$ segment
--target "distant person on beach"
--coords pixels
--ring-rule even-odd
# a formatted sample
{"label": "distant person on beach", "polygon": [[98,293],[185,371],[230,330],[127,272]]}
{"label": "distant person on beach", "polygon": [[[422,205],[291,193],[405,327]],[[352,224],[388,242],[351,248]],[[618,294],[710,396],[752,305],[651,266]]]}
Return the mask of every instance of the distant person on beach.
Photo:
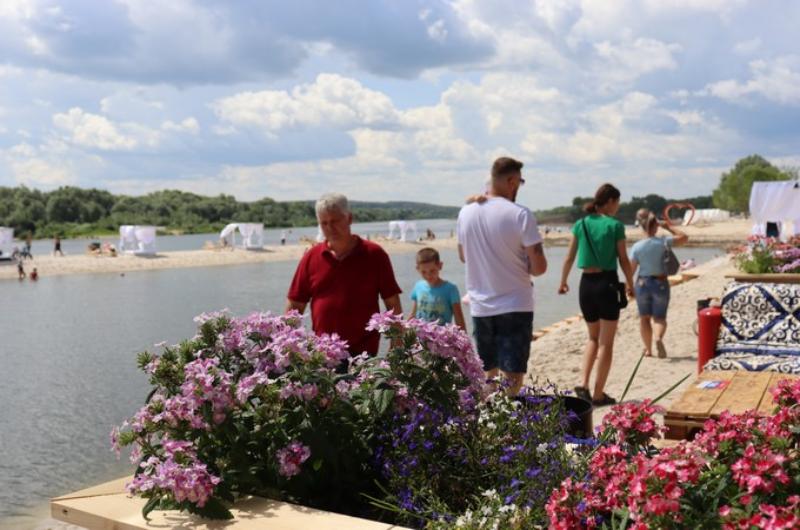
{"label": "distant person on beach", "polygon": [[[616,400],[604,392],[612,361],[614,342],[620,311],[620,293],[618,288],[617,261],[622,268],[626,281],[625,295],[633,297],[633,275],[625,244],[625,228],[622,222],[613,217],[619,209],[621,193],[612,184],[603,184],[596,192],[593,200],[584,206],[584,210],[588,215],[573,225],[571,242],[563,266],[558,294],[566,294],[569,290],[567,280],[577,254],[578,266],[583,271],[579,289],[579,304],[588,329],[588,339],[584,354],[581,386],[574,387],[576,394],[583,399],[591,400],[596,407],[615,404]],[[597,368],[593,392],[589,391],[590,377],[597,360]]]}
{"label": "distant person on beach", "polygon": [[59,236],[56,236],[54,240],[54,248],[53,255],[59,255],[63,257],[64,255],[61,248],[61,240]]}
{"label": "distant person on beach", "polygon": [[488,192],[485,198],[469,203],[461,209],[457,222],[457,232],[459,256],[466,266],[466,287],[468,292],[476,346],[487,377],[494,378],[501,372],[509,384],[507,391],[511,396],[519,392],[527,369],[533,329],[534,294],[530,275],[537,276],[546,273],[547,263],[536,220],[530,209],[515,203],[518,191],[525,182],[521,172],[524,163],[508,157],[500,157],[493,163]]}
{"label": "distant person on beach", "polygon": [[18,279],[21,280],[25,279],[27,275],[24,269],[23,261],[22,259],[18,259],[17,261]]}
{"label": "distant person on beach", "polygon": [[30,274],[29,279],[32,281],[37,281],[39,276],[38,273],[37,269],[35,266]]}
{"label": "distant person on beach", "polygon": [[443,267],[438,251],[427,246],[416,253],[416,268],[422,278],[415,285],[411,294],[412,304],[410,316],[423,320],[446,324],[453,322],[463,330],[466,330],[459,291],[456,285],[441,278],[440,274]]}
{"label": "distant person on beach", "polygon": [[[667,354],[663,341],[667,326],[666,316],[670,299],[670,289],[665,262],[665,249],[685,244],[689,237],[681,231],[673,228],[666,222],[659,222],[655,214],[646,209],[640,209],[636,215],[639,225],[648,236],[634,244],[631,250],[632,273],[638,272],[635,284],[636,299],[640,320],[640,331],[644,346],[644,355],[651,356],[655,331],[655,346],[659,358],[665,358]],[[672,235],[662,237],[657,237],[659,225]]]}
{"label": "distant person on beach", "polygon": [[282,230],[280,236],[280,241],[282,246],[286,244],[287,234],[288,233],[284,230]]}
{"label": "distant person on beach", "polygon": [[29,259],[33,259],[32,250],[32,233],[28,232],[27,234],[23,251],[23,257],[27,257]]}
{"label": "distant person on beach", "polygon": [[401,290],[396,281],[389,256],[379,245],[364,240],[351,232],[353,218],[347,198],[343,194],[331,193],[322,196],[316,203],[316,214],[320,230],[324,237],[323,242],[313,246],[300,260],[287,295],[286,311],[295,310],[303,313],[309,301],[311,306],[312,328],[317,333],[335,333],[348,342],[350,354],[357,355],[366,352],[372,356],[378,353],[380,335],[376,332],[364,330],[371,316],[379,310],[379,299],[383,300],[387,310],[402,314],[400,296]]}

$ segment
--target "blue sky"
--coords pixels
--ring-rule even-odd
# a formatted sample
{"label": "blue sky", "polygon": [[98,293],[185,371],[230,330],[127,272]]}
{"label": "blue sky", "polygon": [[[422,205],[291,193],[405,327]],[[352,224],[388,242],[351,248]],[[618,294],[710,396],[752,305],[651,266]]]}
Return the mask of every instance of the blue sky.
{"label": "blue sky", "polygon": [[518,200],[535,209],[567,204],[576,195],[590,195],[601,182],[612,181],[628,196],[656,193],[677,198],[710,193],[723,173],[742,157],[757,152],[780,166],[800,166],[800,48],[796,37],[800,3],[792,0],[393,0],[282,1],[142,0],[3,0],[0,4],[0,185],[49,189],[63,185],[104,188],[116,193],[137,194],[173,187],[205,194],[229,193],[244,201],[268,196],[281,200],[315,198],[326,191],[341,191],[358,200],[415,200],[454,205],[481,188],[493,158],[509,154],[524,161],[527,184]]}

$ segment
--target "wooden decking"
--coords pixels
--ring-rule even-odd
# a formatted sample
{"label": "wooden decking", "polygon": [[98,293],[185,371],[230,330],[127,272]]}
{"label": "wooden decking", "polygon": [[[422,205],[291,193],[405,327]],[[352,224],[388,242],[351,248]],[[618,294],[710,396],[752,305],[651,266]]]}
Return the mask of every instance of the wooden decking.
{"label": "wooden decking", "polygon": [[689,439],[710,418],[718,417],[721,412],[726,410],[732,413],[741,413],[753,408],[768,415],[773,409],[774,405],[770,391],[782,379],[800,379],[800,376],[768,372],[726,371],[708,371],[702,373],[683,394],[670,405],[664,417],[664,423],[667,428],[666,439]]}

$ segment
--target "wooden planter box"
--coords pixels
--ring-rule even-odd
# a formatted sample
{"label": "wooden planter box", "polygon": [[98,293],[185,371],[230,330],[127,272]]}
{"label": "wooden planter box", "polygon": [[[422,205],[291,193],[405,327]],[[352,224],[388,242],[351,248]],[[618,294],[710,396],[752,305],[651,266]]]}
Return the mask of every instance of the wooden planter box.
{"label": "wooden planter box", "polygon": [[248,497],[237,502],[232,510],[235,519],[228,521],[211,521],[181,512],[155,510],[149,514],[150,520],[145,520],[140,513],[147,499],[129,496],[123,487],[132,479],[127,477],[52,499],[50,504],[52,517],[60,521],[92,529],[98,528],[121,530],[177,528],[242,530],[259,529],[282,530],[408,530],[403,527],[352,517],[258,497]]}
{"label": "wooden planter box", "polygon": [[779,283],[783,283],[800,284],[800,273],[776,273],[750,274],[736,271],[725,275],[726,278],[730,278],[739,282]]}

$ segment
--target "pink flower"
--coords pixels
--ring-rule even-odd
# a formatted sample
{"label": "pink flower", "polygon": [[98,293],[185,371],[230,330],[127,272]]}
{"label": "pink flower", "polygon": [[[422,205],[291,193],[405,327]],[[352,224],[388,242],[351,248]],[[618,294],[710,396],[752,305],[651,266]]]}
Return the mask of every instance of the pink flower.
{"label": "pink flower", "polygon": [[279,465],[279,474],[288,478],[296,475],[300,473],[302,463],[306,461],[310,456],[311,452],[309,448],[297,441],[293,441],[286,447],[277,451],[276,455]]}

